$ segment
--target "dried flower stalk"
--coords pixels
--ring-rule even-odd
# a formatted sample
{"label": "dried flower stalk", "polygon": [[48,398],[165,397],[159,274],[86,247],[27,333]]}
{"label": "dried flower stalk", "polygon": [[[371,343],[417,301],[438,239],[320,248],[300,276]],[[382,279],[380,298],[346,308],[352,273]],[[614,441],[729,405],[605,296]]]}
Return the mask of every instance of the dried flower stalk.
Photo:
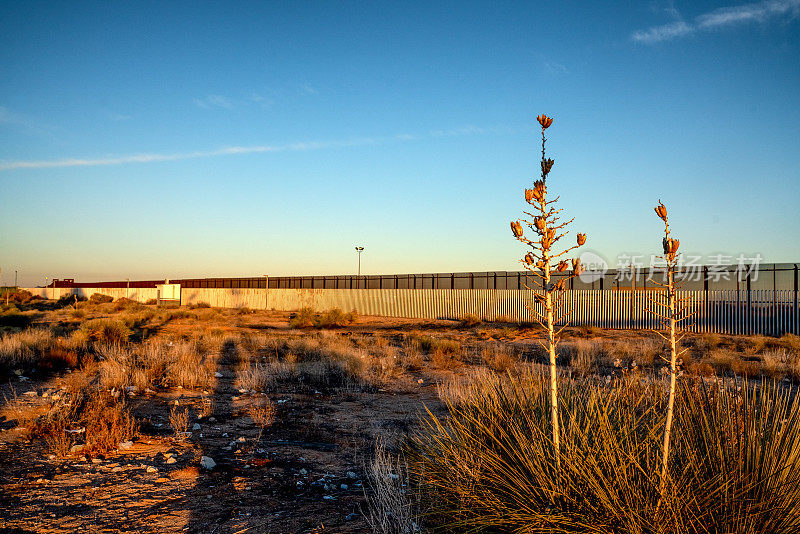
{"label": "dried flower stalk", "polygon": [[[528,308],[542,329],[546,339],[538,341],[548,353],[550,366],[550,397],[553,441],[557,471],[561,470],[556,349],[561,331],[566,327],[569,310],[564,310],[561,301],[569,279],[580,275],[582,268],[579,258],[571,259],[572,273],[561,275],[556,283],[552,281],[553,272],[564,273],[571,263],[564,259],[558,259],[586,242],[586,234],[577,234],[576,245],[560,250],[553,250],[555,245],[569,233],[565,229],[574,219],[562,222],[559,214],[563,211],[554,207],[559,197],[548,200],[546,182],[555,162],[546,156],[545,147],[546,141],[545,130],[553,124],[553,118],[541,114],[537,119],[541,127],[542,139],[542,154],[540,179],[535,181],[532,189],[526,189],[524,193],[526,202],[534,208],[534,213],[524,212],[529,218],[510,222],[513,235],[532,249],[521,261],[525,269],[531,272],[540,282],[539,287],[533,288],[535,302],[543,305],[544,314],[534,306]],[[533,239],[525,238],[522,227],[523,222],[537,236]],[[556,324],[563,321],[563,326],[556,331]]]}

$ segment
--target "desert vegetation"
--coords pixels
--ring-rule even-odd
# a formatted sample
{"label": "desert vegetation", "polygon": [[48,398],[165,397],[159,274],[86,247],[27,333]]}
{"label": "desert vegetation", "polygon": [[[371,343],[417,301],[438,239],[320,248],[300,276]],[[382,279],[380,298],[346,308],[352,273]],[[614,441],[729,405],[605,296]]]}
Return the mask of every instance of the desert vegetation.
{"label": "desert vegetation", "polygon": [[[349,532],[495,531],[692,532],[743,532],[760,524],[777,533],[796,529],[794,492],[775,489],[796,487],[796,407],[792,395],[800,381],[800,338],[685,334],[676,370],[674,426],[666,486],[660,488],[664,426],[669,400],[669,343],[653,332],[609,331],[589,326],[570,326],[562,331],[556,349],[562,466],[558,471],[553,463],[550,354],[539,342],[539,325],[471,320],[427,321],[350,316],[342,325],[340,311],[256,312],[196,306],[165,309],[133,302],[51,301],[28,299],[1,309],[30,319],[0,327],[0,372],[3,376],[0,443],[4,456],[0,489],[18,506],[2,508],[6,523],[68,531],[95,518],[80,511],[87,502],[102,513],[104,528],[124,530],[124,506],[131,494],[164,508],[140,508],[134,517],[153,519],[152,531],[203,530],[219,521],[239,529],[254,526],[289,532],[326,526]],[[120,499],[98,500],[81,481],[87,476]],[[55,497],[73,504],[49,515],[37,512]],[[297,326],[297,316],[312,317],[313,325]],[[230,509],[248,511],[231,517]]]}

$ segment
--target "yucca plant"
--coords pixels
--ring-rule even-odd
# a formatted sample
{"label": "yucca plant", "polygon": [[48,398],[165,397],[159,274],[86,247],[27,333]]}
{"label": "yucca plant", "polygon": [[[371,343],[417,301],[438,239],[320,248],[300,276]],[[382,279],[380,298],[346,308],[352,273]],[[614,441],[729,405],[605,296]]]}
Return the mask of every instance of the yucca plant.
{"label": "yucca plant", "polygon": [[678,249],[681,242],[676,238],[671,237],[667,210],[664,204],[659,199],[659,204],[653,210],[664,223],[665,231],[662,241],[663,256],[659,257],[665,262],[665,279],[663,283],[654,281],[666,291],[659,297],[648,299],[658,308],[649,308],[648,311],[656,316],[666,333],[656,330],[656,333],[669,343],[670,354],[669,361],[669,374],[670,378],[668,404],[663,434],[661,457],[660,493],[663,495],[667,481],[670,444],[676,393],[676,382],[678,371],[678,358],[686,349],[681,350],[679,346],[682,336],[678,330],[679,323],[687,317],[685,301],[677,297],[678,284],[675,277],[679,260]]}
{"label": "yucca plant", "polygon": [[[575,245],[562,249],[555,248],[557,243],[569,233],[565,229],[574,219],[563,221],[560,214],[562,210],[555,207],[559,197],[548,198],[546,182],[555,160],[546,157],[546,141],[545,130],[553,124],[553,118],[541,114],[537,119],[541,127],[542,143],[542,153],[540,179],[535,181],[533,189],[525,189],[525,201],[534,208],[534,213],[523,211],[531,219],[522,219],[510,222],[514,237],[532,248],[521,261],[525,267],[539,282],[534,288],[526,287],[535,291],[535,305],[528,308],[534,319],[542,328],[545,340],[538,340],[548,354],[550,369],[550,408],[553,443],[556,467],[560,472],[560,440],[556,351],[560,332],[566,327],[569,311],[560,306],[570,278],[580,275],[582,267],[579,258],[571,260],[572,273],[566,273],[571,264],[564,256],[572,250],[581,246],[586,242],[586,234],[578,233]],[[533,240],[525,237],[521,224],[525,224],[536,236]],[[556,273],[560,273],[557,282],[553,282]],[[560,329],[555,328],[558,323],[562,324]]]}
{"label": "yucca plant", "polygon": [[601,382],[593,379],[563,380],[560,393],[563,421],[561,476],[555,478],[549,454],[549,382],[546,376],[528,370],[517,377],[490,373],[476,375],[455,398],[444,397],[448,412],[446,419],[429,414],[412,438],[407,456],[422,509],[430,510],[424,521],[432,531],[469,532],[646,534],[739,534],[756,533],[786,534],[800,532],[800,398],[779,384],[767,381],[752,385],[731,383],[708,385],[702,378],[677,384],[675,422],[682,430],[675,435],[673,460],[668,466],[673,483],[660,490],[661,444],[666,402],[662,383],[640,377]]}

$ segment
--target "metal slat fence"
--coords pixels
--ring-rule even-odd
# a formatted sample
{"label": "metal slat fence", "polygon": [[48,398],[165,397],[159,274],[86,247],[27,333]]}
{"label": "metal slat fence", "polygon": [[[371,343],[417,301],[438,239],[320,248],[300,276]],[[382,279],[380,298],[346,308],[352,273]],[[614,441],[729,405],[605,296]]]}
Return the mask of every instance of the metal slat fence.
{"label": "metal slat fence", "polygon": [[[468,314],[474,314],[485,320],[533,321],[532,309],[543,312],[542,305],[534,301],[534,292],[527,290],[462,290],[364,289],[342,290],[304,289],[218,289],[182,288],[181,304],[207,302],[213,306],[263,308],[287,311],[308,307],[321,311],[333,308],[356,311],[360,314],[429,319],[459,319]],[[681,324],[682,328],[694,332],[781,335],[787,333],[800,334],[800,317],[795,290],[784,290],[721,291],[679,291],[678,296],[687,317]],[[574,325],[592,325],[604,328],[629,329],[651,329],[660,327],[659,319],[648,310],[660,311],[657,302],[666,298],[664,291],[567,290],[560,303],[570,312],[568,321]]]}
{"label": "metal slat fence", "polygon": [[[340,308],[346,311],[355,310],[360,314],[429,319],[459,319],[468,314],[474,314],[485,320],[532,321],[531,307],[543,311],[530,290],[456,289],[309,289],[185,288],[181,287],[181,305],[206,302],[215,307],[290,310],[309,307],[319,311]],[[788,333],[800,335],[800,310],[798,306],[798,292],[794,290],[715,290],[711,291],[679,291],[678,295],[688,316],[680,327],[692,332],[707,332],[746,335],[758,334],[779,336]],[[659,328],[659,320],[647,310],[658,308],[655,302],[666,297],[663,291],[579,290],[565,291],[561,302],[570,312],[569,323],[575,325],[592,325],[604,328],[629,329]],[[88,297],[95,293],[107,294],[115,298],[126,297],[143,302],[156,297],[156,290],[143,288],[27,288],[32,294],[55,300],[65,294],[78,294]]]}

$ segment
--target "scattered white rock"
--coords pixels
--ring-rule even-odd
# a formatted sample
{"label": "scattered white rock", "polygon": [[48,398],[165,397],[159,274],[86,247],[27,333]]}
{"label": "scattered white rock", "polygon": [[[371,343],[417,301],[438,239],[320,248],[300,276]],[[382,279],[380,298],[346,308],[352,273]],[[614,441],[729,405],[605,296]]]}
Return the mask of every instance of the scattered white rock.
{"label": "scattered white rock", "polygon": [[147,473],[153,473],[157,472],[157,468],[156,468],[152,466],[148,466],[146,470]]}
{"label": "scattered white rock", "polygon": [[130,385],[132,386],[128,386],[125,388],[127,392],[136,392],[138,391],[138,387],[134,385]]}
{"label": "scattered white rock", "polygon": [[307,469],[303,468],[301,468],[299,472],[302,475],[307,475],[308,473]]}
{"label": "scattered white rock", "polygon": [[355,472],[351,471],[348,471],[346,475],[348,479],[357,479],[358,477],[358,476]]}
{"label": "scattered white rock", "polygon": [[84,449],[84,445],[80,444],[76,444],[71,447],[69,452],[72,453],[74,453],[82,451]]}
{"label": "scattered white rock", "polygon": [[200,467],[204,468],[205,469],[212,469],[216,466],[216,462],[210,457],[206,456],[202,456],[200,463]]}
{"label": "scattered white rock", "polygon": [[98,464],[102,463],[102,460],[97,458],[94,458],[90,461],[94,464]]}
{"label": "scattered white rock", "polygon": [[195,423],[192,428],[192,431],[196,431],[201,429],[201,425],[199,423]]}
{"label": "scattered white rock", "polygon": [[23,393],[24,396],[29,396],[33,397],[34,396],[38,396],[38,394],[35,390],[31,390]]}
{"label": "scattered white rock", "polygon": [[223,432],[222,437],[228,437],[228,433],[224,433]]}
{"label": "scattered white rock", "polygon": [[223,376],[223,374],[219,372],[215,372],[214,376],[217,378],[222,378]]}
{"label": "scattered white rock", "polygon": [[133,442],[131,441],[124,441],[126,442],[121,442],[118,447],[118,448],[122,450],[126,450],[132,448],[133,446]]}
{"label": "scattered white rock", "polygon": [[112,469],[113,474],[114,473],[119,472],[123,470],[123,468],[119,466],[117,466]]}
{"label": "scattered white rock", "polygon": [[326,495],[322,498],[325,500],[336,500],[336,498],[334,496],[330,495]]}
{"label": "scattered white rock", "polygon": [[211,416],[212,417],[209,417],[208,421],[209,423],[213,423],[217,421],[216,420],[215,417]]}
{"label": "scattered white rock", "polygon": [[341,490],[346,490],[348,489],[348,485],[346,484],[341,484],[340,487]]}
{"label": "scattered white rock", "polygon": [[175,458],[171,456],[166,460],[166,464],[173,464],[177,462],[176,458]]}

